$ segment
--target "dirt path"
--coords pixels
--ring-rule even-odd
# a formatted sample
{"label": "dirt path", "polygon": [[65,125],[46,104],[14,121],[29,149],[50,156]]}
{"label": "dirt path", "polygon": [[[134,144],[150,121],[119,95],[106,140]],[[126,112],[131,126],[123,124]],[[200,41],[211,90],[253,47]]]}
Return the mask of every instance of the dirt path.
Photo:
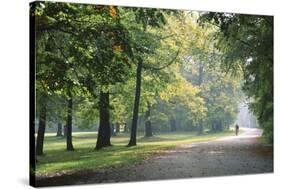
{"label": "dirt path", "polygon": [[197,177],[218,176],[229,175],[246,174],[269,173],[273,172],[273,156],[272,147],[261,143],[257,138],[261,135],[261,130],[255,129],[247,129],[239,136],[226,137],[215,141],[194,143],[189,145],[182,145],[175,149],[166,151],[162,154],[146,161],[133,165],[126,166],[118,168],[112,168],[104,170],[86,171],[69,175],[38,180],[38,185],[42,186],[51,185],[66,185],[71,184],[94,183],[124,182],[131,181],[154,180],[165,179],[186,178]]}

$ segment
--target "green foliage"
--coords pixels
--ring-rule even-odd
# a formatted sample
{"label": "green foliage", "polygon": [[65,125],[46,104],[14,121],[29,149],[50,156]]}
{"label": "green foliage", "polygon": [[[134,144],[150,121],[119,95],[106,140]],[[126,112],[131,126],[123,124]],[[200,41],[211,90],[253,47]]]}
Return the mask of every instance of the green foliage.
{"label": "green foliage", "polygon": [[244,15],[220,13],[207,13],[201,16],[201,23],[208,22],[217,25],[220,31],[217,36],[218,40],[217,48],[225,55],[224,60],[226,70],[230,70],[234,73],[239,68],[243,69],[244,81],[243,89],[251,101],[250,108],[258,118],[260,126],[264,128],[264,135],[273,143],[273,16]]}
{"label": "green foliage", "polygon": [[79,99],[80,102],[76,102],[76,107],[73,109],[75,110],[74,115],[75,119],[74,120],[74,125],[81,129],[85,129],[93,127],[93,125],[97,122],[98,112],[97,108],[98,104],[98,101],[96,100],[92,100],[92,98],[85,98],[83,99]]}
{"label": "green foliage", "polygon": [[[40,107],[47,107],[47,117],[50,122],[62,122],[66,117],[66,99],[73,98],[73,118],[75,127],[88,128],[96,124],[99,116],[98,95],[101,91],[108,91],[110,95],[110,122],[124,124],[131,120],[134,103],[136,70],[138,61],[142,59],[142,84],[139,117],[151,121],[154,131],[169,131],[170,121],[175,119],[178,130],[224,130],[232,124],[237,114],[237,106],[242,97],[241,86],[250,99],[251,103],[250,107],[258,117],[260,124],[264,129],[264,134],[273,141],[273,100],[272,23],[272,17],[211,13],[200,15],[200,23],[205,23],[204,29],[196,22],[200,14],[193,11],[178,11],[151,9],[65,3],[37,2],[31,9],[31,15],[35,17],[36,31],[36,85],[37,115],[40,111]],[[89,164],[87,160],[79,165],[86,167],[94,162],[92,158]],[[148,117],[144,116],[149,108],[152,114]],[[67,168],[73,167],[72,163],[60,166]],[[94,164],[104,166],[105,162],[101,161]],[[246,82],[242,83],[242,75]],[[52,155],[57,155],[59,149]],[[49,148],[47,152],[54,153]]]}

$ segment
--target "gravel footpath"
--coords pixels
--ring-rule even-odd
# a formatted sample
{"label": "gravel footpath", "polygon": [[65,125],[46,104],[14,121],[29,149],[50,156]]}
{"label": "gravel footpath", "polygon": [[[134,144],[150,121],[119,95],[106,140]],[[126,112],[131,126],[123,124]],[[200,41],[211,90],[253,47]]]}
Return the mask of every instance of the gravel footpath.
{"label": "gravel footpath", "polygon": [[238,136],[232,136],[209,142],[199,142],[187,145],[182,145],[172,150],[168,150],[148,160],[132,165],[125,166],[117,168],[111,168],[103,170],[92,170],[77,172],[65,175],[48,178],[38,178],[37,183],[38,186],[48,186],[91,183],[102,183],[123,182],[136,181],[183,178],[219,176],[245,174],[272,173],[273,171],[273,146],[264,144],[257,139],[261,134],[261,130],[257,129],[244,129],[244,132]]}

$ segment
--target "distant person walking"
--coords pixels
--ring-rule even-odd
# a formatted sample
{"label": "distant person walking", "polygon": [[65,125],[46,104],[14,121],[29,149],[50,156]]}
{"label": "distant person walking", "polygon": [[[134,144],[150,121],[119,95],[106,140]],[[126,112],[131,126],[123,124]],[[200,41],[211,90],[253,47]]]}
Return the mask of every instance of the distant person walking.
{"label": "distant person walking", "polygon": [[239,125],[237,123],[235,126],[235,131],[236,137],[238,135],[239,129]]}

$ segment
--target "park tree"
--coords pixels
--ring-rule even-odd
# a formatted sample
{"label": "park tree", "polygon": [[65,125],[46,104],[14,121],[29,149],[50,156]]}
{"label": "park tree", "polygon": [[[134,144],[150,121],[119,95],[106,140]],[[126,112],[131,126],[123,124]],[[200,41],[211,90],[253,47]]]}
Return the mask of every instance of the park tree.
{"label": "park tree", "polygon": [[[179,106],[183,107],[188,110],[190,118],[195,126],[199,124],[199,120],[203,119],[206,114],[206,109],[204,105],[204,99],[199,96],[200,89],[198,87],[194,86],[182,76],[180,74],[176,74],[174,78],[173,82],[169,83],[167,89],[160,94],[161,99],[171,103],[174,107],[175,110]],[[175,131],[176,129],[176,125],[175,112],[171,112],[170,115],[169,121],[171,126],[171,131]]]}
{"label": "park tree", "polygon": [[168,82],[169,78],[169,76],[163,71],[165,70],[157,70],[157,72],[156,72],[152,70],[144,70],[143,79],[143,83],[142,87],[143,91],[141,95],[140,110],[141,115],[144,117],[144,136],[146,137],[150,137],[153,135],[152,122],[152,113],[154,106],[158,103],[157,99],[159,98],[161,92],[165,90],[166,90],[167,83],[164,82],[164,81]]}
{"label": "park tree", "polygon": [[102,19],[101,23],[96,24],[94,28],[99,30],[98,33],[90,33],[90,41],[94,40],[96,42],[93,44],[88,42],[90,47],[95,50],[93,52],[93,57],[89,60],[95,62],[95,64],[90,63],[89,66],[92,73],[96,73],[95,80],[99,86],[97,87],[100,91],[99,98],[99,112],[100,118],[99,123],[100,123],[96,148],[97,149],[111,145],[110,140],[110,106],[109,102],[110,98],[110,87],[115,84],[126,80],[126,76],[130,70],[130,61],[132,54],[130,40],[127,29],[120,21],[119,10],[115,7],[104,7],[102,11],[106,12],[98,17],[108,18],[106,19]]}
{"label": "park tree", "polygon": [[51,95],[48,101],[48,106],[49,106],[48,110],[49,110],[47,115],[48,119],[47,119],[51,124],[56,125],[57,129],[57,134],[55,135],[59,137],[63,136],[63,125],[65,125],[65,119],[67,110],[66,106],[66,102],[65,98],[59,95],[55,94]]}
{"label": "park tree", "polygon": [[[57,6],[61,6],[62,5],[48,4],[38,2],[35,7],[33,11],[33,16],[35,17],[36,43],[37,48],[36,51],[36,84],[38,85],[36,93],[36,97],[40,98],[41,94],[46,99],[46,96],[50,96],[56,94],[61,94],[66,95],[70,98],[71,89],[68,87],[73,84],[72,75],[69,70],[73,68],[71,62],[69,62],[67,56],[69,52],[64,51],[65,45],[70,45],[63,42],[67,41],[71,41],[71,37],[67,33],[61,32],[54,30],[55,26],[58,24],[55,19],[60,13]],[[68,127],[67,142],[67,150],[73,150],[71,138],[71,109],[68,109],[68,119],[67,123]],[[40,129],[40,124],[39,126],[37,140],[38,141],[37,145],[41,146],[40,138],[44,137],[44,129]],[[41,100],[43,101],[38,102],[39,107],[48,107],[48,100]],[[69,98],[69,102],[73,101]],[[72,102],[68,104],[72,106]],[[58,21],[62,19],[57,18]],[[69,105],[68,108],[72,108]]]}
{"label": "park tree", "polygon": [[111,104],[110,114],[111,116],[111,121],[113,125],[115,134],[116,136],[121,130],[121,126],[123,127],[123,131],[126,129],[125,126],[131,118],[132,117],[132,113],[134,96],[134,85],[135,83],[133,79],[134,77],[134,73],[132,72],[129,74],[131,75],[127,81],[123,83],[120,83],[113,85],[110,92],[111,96],[110,95],[111,99],[110,98]]}
{"label": "park tree", "polygon": [[204,101],[204,105],[207,110],[207,114],[204,118],[199,121],[198,134],[202,134],[204,128],[208,128],[214,131],[220,131],[224,129],[229,127],[234,121],[236,117],[237,113],[237,109],[238,103],[242,101],[241,81],[241,77],[239,74],[235,76],[234,75],[226,74],[221,67],[221,60],[219,57],[210,59],[208,54],[204,54],[204,52],[201,52],[199,57],[197,53],[189,57],[187,64],[182,66],[181,71],[185,79],[189,81],[200,89],[199,95]]}
{"label": "park tree", "polygon": [[259,124],[264,130],[264,134],[269,141],[273,142],[273,16],[267,16],[247,15],[239,14],[214,13],[206,12],[200,18],[201,24],[209,25],[210,24],[217,26],[219,30],[217,34],[218,42],[216,46],[224,55],[224,67],[226,71],[231,72],[241,69],[243,70],[243,77],[245,81],[243,84],[243,89],[250,100],[250,108],[258,118]]}
{"label": "park tree", "polygon": [[[72,110],[74,91],[87,90],[92,94],[95,99],[98,95],[99,100],[100,120],[100,130],[97,142],[96,149],[100,149],[101,147],[110,145],[109,118],[109,94],[108,90],[109,86],[117,82],[121,82],[125,79],[126,71],[130,69],[129,62],[129,58],[133,56],[129,44],[128,33],[126,29],[120,22],[117,8],[110,6],[79,5],[56,3],[46,3],[42,5],[44,10],[40,14],[40,25],[38,27],[40,31],[47,32],[53,40],[55,49],[65,61],[65,73],[61,74],[67,77],[67,80],[63,80],[66,94],[68,103],[68,113],[67,124],[72,126]],[[68,133],[71,133],[71,127],[68,126]],[[60,43],[60,41],[66,41],[69,43]],[[67,136],[68,141],[72,138]]]}
{"label": "park tree", "polygon": [[[136,82],[134,103],[132,123],[131,130],[131,136],[129,141],[128,146],[135,146],[136,142],[137,126],[141,93],[141,85],[142,75],[143,69],[151,69],[150,62],[146,61],[146,57],[154,53],[159,45],[160,45],[161,35],[153,33],[153,28],[160,28],[167,23],[164,14],[173,14],[177,12],[175,11],[151,9],[146,9],[136,8],[132,11],[133,17],[128,16],[122,22],[129,23],[135,23],[130,25],[132,27],[128,27],[132,33],[131,32],[132,46],[136,63]],[[150,102],[146,104],[150,107]],[[158,68],[151,68],[154,69],[160,69]],[[161,68],[161,62],[160,65]]]}
{"label": "park tree", "polygon": [[[181,55],[180,62],[181,67],[179,71],[184,78],[194,86],[198,87],[200,91],[197,95],[202,98],[204,102],[204,106],[207,110],[207,114],[197,121],[198,134],[202,134],[204,128],[213,128],[209,125],[220,125],[218,128],[222,128],[220,123],[221,122],[228,126],[235,120],[237,106],[241,96],[240,83],[241,85],[241,70],[237,69],[237,73],[230,76],[221,72],[224,72],[223,65],[224,60],[223,59],[224,55],[220,50],[216,48],[216,44],[218,41],[217,36],[218,28],[212,25],[209,25],[203,29],[196,21],[199,16],[196,12],[186,12],[185,17],[181,18],[185,24],[184,26],[183,33],[188,33],[183,37],[188,40],[184,43],[185,50]],[[213,116],[212,121],[210,121]]]}

